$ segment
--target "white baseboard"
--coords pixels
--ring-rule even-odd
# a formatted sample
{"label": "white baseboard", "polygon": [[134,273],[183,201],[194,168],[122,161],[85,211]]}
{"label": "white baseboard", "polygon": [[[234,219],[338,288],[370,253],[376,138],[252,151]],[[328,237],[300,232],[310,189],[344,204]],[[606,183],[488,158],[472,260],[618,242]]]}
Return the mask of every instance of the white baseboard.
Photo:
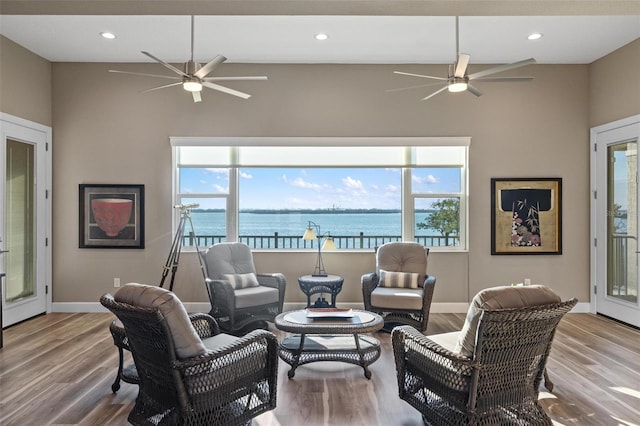
{"label": "white baseboard", "polygon": [[[52,312],[81,313],[88,313],[109,312],[98,302],[54,302],[52,305]],[[430,313],[466,313],[469,305],[468,303],[432,303]],[[211,309],[209,302],[188,302],[184,304],[188,312],[207,312]],[[591,308],[590,303],[586,302],[580,302],[571,311],[571,313],[591,313]],[[306,308],[306,304],[302,302],[284,303],[283,311],[288,311]],[[340,306],[356,309],[363,309],[363,303],[341,303]]]}

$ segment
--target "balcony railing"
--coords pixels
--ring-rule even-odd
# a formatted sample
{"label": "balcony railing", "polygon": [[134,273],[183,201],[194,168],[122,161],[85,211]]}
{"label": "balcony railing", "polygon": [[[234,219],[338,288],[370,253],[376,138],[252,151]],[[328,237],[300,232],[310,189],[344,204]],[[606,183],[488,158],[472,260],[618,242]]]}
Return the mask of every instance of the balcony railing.
{"label": "balcony railing", "polygon": [[[254,249],[317,249],[317,240],[303,240],[300,235],[295,235],[291,236],[279,235],[277,232],[272,235],[244,235],[239,237],[239,241],[245,243]],[[384,243],[402,241],[402,236],[368,236],[361,232],[357,235],[332,235],[335,244],[338,249],[372,249]],[[459,246],[459,236],[453,236],[446,237],[442,236],[415,236],[414,241],[424,246],[431,247],[452,247]],[[227,236],[219,235],[196,235],[189,234],[184,236],[183,246],[208,246],[225,241]]]}

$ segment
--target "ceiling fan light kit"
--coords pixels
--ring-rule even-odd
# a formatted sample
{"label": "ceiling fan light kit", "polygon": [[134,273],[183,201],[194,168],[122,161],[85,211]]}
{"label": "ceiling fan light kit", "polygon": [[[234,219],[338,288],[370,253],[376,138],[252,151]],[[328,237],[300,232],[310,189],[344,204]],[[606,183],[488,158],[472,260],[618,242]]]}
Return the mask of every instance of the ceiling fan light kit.
{"label": "ceiling fan light kit", "polygon": [[[398,71],[394,71],[395,74],[437,80],[444,82],[444,86],[420,100],[427,100],[446,90],[452,93],[456,93],[468,91],[478,97],[482,95],[482,92],[471,84],[470,81],[489,82],[520,82],[533,80],[533,77],[487,77],[487,76],[521,67],[527,65],[535,63],[535,59],[531,58],[513,63],[500,65],[471,74],[467,72],[470,59],[470,55],[459,52],[459,17],[456,17],[456,62],[450,65],[447,78],[416,74]],[[430,83],[420,85],[388,90],[386,92],[392,92],[426,87],[442,83]]]}
{"label": "ceiling fan light kit", "polygon": [[209,76],[217,66],[224,62],[227,58],[219,54],[212,60],[203,66],[193,60],[194,42],[194,16],[191,16],[191,53],[190,60],[184,63],[184,71],[156,57],[150,53],[145,51],[140,52],[178,75],[162,75],[113,70],[109,70],[109,72],[175,80],[179,80],[177,82],[154,87],[141,91],[143,93],[171,87],[181,85],[185,91],[192,93],[193,101],[197,103],[202,101],[201,93],[203,86],[211,89],[242,98],[247,100],[251,95],[212,82],[214,81],[250,81],[267,80],[267,76],[241,76],[219,77]]}

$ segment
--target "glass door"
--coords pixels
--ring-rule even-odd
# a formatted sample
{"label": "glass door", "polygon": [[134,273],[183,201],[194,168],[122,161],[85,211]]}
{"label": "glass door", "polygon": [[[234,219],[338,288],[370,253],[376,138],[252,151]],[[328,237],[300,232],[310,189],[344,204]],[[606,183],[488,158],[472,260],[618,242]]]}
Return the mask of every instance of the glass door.
{"label": "glass door", "polygon": [[595,262],[596,277],[594,289],[596,297],[596,312],[603,314],[636,326],[640,326],[640,308],[638,296],[639,283],[638,268],[639,259],[638,230],[639,201],[638,168],[638,142],[640,123],[627,126],[618,126],[595,133],[596,139],[594,147],[596,168],[595,173],[596,190],[594,194],[595,202]]}
{"label": "glass door", "polygon": [[22,120],[5,121],[5,114],[0,122],[2,133],[2,139],[0,143],[0,161],[3,167],[0,176],[0,244],[0,273],[5,274],[2,284],[2,322],[4,327],[45,312],[50,301],[47,284],[49,280],[50,260],[48,240],[49,208],[47,185],[49,178],[47,173],[49,132],[40,130],[43,126],[36,125],[29,128],[29,122]]}

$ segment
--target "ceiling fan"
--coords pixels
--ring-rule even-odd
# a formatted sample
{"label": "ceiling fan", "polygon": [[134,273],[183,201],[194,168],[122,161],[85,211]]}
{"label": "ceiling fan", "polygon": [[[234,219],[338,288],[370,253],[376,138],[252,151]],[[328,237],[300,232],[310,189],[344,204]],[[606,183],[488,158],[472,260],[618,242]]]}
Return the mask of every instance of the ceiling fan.
{"label": "ceiling fan", "polygon": [[388,90],[386,92],[393,92],[437,85],[444,84],[444,86],[420,100],[427,100],[446,90],[450,92],[462,92],[467,90],[477,96],[481,96],[483,93],[470,83],[471,81],[486,82],[520,82],[533,80],[533,77],[487,77],[487,76],[521,67],[527,65],[535,63],[535,59],[531,58],[513,63],[500,65],[471,74],[467,74],[467,69],[471,55],[459,53],[459,17],[456,16],[456,53],[457,59],[455,63],[449,65],[448,74],[447,78],[396,71],[393,72],[396,74],[429,79],[439,80],[439,82]]}
{"label": "ceiling fan", "polygon": [[202,88],[205,87],[239,97],[247,100],[251,95],[212,82],[215,81],[236,81],[267,80],[267,76],[251,76],[207,77],[219,65],[228,59],[222,55],[218,55],[212,60],[203,66],[193,60],[194,42],[194,16],[191,16],[191,53],[190,60],[184,64],[184,70],[181,70],[145,51],[140,52],[177,74],[177,76],[169,75],[162,75],[113,70],[109,70],[109,72],[178,80],[180,81],[147,89],[141,92],[144,93],[174,86],[182,85],[184,90],[192,93],[194,102],[201,102],[202,99],[201,94]]}

